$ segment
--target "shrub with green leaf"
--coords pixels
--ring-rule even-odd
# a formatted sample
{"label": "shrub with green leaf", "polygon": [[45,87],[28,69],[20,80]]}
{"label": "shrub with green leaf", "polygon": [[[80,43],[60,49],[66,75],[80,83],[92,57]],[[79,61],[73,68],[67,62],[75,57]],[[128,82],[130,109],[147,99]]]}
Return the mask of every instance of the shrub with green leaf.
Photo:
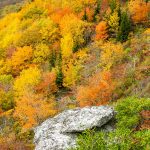
{"label": "shrub with green leaf", "polygon": [[77,140],[77,147],[73,150],[147,150],[150,146],[150,130],[136,130],[136,128],[139,124],[141,120],[140,116],[140,112],[143,110],[150,110],[150,100],[149,98],[145,99],[141,98],[129,97],[125,99],[121,99],[116,105],[115,108],[117,112],[116,119],[117,123],[116,124],[116,129],[112,132],[105,132],[105,133],[101,131],[98,132],[93,130],[91,131],[87,131],[80,135]]}

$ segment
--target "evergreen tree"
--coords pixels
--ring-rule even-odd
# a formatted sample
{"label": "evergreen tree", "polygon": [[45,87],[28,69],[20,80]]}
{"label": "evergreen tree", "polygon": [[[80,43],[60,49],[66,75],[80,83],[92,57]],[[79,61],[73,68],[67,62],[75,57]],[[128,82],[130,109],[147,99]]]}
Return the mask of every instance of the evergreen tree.
{"label": "evergreen tree", "polygon": [[86,7],[84,10],[84,14],[82,20],[88,20],[87,12],[86,11]]}
{"label": "evergreen tree", "polygon": [[127,40],[129,32],[130,32],[131,28],[131,23],[129,18],[127,12],[123,12],[121,15],[121,19],[120,28],[117,36],[117,40],[123,42]]}
{"label": "evergreen tree", "polygon": [[58,61],[58,69],[57,74],[56,83],[59,88],[63,87],[63,79],[62,66],[62,58],[61,53],[60,53]]}
{"label": "evergreen tree", "polygon": [[59,69],[57,73],[56,83],[59,88],[61,88],[63,85],[63,77],[62,68],[60,66]]}
{"label": "evergreen tree", "polygon": [[96,16],[100,13],[101,5],[101,0],[97,0],[97,6],[95,10],[94,15],[93,21],[96,21]]}
{"label": "evergreen tree", "polygon": [[56,59],[56,54],[54,50],[52,50],[51,55],[49,57],[49,70],[51,71],[52,68],[55,67]]}
{"label": "evergreen tree", "polygon": [[109,4],[112,14],[114,12],[117,7],[117,3],[116,0],[110,0]]}

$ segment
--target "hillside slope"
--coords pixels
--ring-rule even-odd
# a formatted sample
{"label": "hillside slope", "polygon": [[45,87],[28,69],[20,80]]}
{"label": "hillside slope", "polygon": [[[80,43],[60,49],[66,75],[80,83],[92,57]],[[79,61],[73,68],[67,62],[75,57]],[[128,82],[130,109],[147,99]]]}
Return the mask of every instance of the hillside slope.
{"label": "hillside slope", "polygon": [[[110,150],[117,147],[117,149],[136,149],[145,150],[148,146],[150,122],[148,117],[150,109],[149,105],[150,91],[150,30],[149,26],[150,16],[150,2],[146,0],[130,0],[126,1],[110,0],[63,0],[59,1],[51,0],[35,0],[28,2],[10,6],[0,10],[0,150],[11,149],[15,150],[20,149],[34,149],[33,138],[34,134],[32,129],[40,124],[46,119],[54,116],[64,110],[79,107],[109,105],[113,106],[118,112],[116,119],[116,132],[107,135],[100,133],[101,140],[97,143],[103,143],[104,149],[109,149],[109,145],[105,139],[105,135],[114,145],[110,145]],[[89,135],[95,139],[98,133],[88,134],[81,134],[79,141],[79,150],[86,150],[82,142]],[[1,1],[1,6],[10,3],[19,2],[17,1]],[[112,136],[116,137],[119,144],[113,142]],[[89,138],[89,146],[93,142]],[[136,143],[137,147],[132,144]]]}
{"label": "hillside slope", "polygon": [[0,0],[0,8],[10,5],[18,3],[24,1],[22,0]]}

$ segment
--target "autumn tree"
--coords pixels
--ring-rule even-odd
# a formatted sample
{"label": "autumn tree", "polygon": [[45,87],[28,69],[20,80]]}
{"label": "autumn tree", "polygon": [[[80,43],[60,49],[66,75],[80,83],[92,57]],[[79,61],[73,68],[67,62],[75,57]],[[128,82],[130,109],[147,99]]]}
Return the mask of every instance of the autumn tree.
{"label": "autumn tree", "polygon": [[73,9],[73,11],[77,13],[83,11],[81,10],[85,10],[85,8],[90,7],[94,7],[96,3],[96,0],[71,0],[73,1],[68,0],[64,0],[62,3],[64,4],[62,5],[68,6]]}
{"label": "autumn tree", "polygon": [[56,78],[56,75],[52,73],[45,73],[42,78],[40,70],[36,67],[30,67],[29,69],[25,70],[22,71],[19,77],[18,76],[14,83],[15,98],[16,108],[15,106],[14,116],[20,123],[24,131],[36,125],[42,121],[45,118],[56,113],[55,103],[54,98],[53,96],[49,97],[47,96],[49,95],[56,91],[57,89],[55,82]]}
{"label": "autumn tree", "polygon": [[17,49],[13,54],[10,61],[11,61],[12,67],[13,70],[15,74],[24,69],[27,68],[32,58],[33,54],[33,52],[32,47],[28,46],[23,46],[25,47],[18,47]]}
{"label": "autumn tree", "polygon": [[54,71],[50,72],[46,72],[42,74],[44,75],[42,75],[40,83],[35,87],[36,92],[39,93],[44,94],[42,95],[47,96],[51,95],[57,91],[56,78],[56,72]]}
{"label": "autumn tree", "polygon": [[79,15],[79,17],[83,20],[91,22],[93,21],[94,13],[94,12],[93,8],[87,7],[81,11]]}
{"label": "autumn tree", "polygon": [[146,2],[143,0],[131,0],[128,5],[129,11],[131,15],[132,20],[134,24],[139,23],[146,22],[148,21],[148,17],[150,10],[150,2]]}
{"label": "autumn tree", "polygon": [[39,123],[43,120],[50,116],[52,116],[57,112],[55,107],[55,103],[53,99],[51,99],[48,101],[43,98],[39,98],[41,97],[37,95],[33,95],[27,94],[21,97],[16,100],[16,105],[15,110],[13,116],[17,119],[22,127],[22,132],[23,132],[33,127]]}
{"label": "autumn tree", "polygon": [[102,17],[107,10],[108,10],[109,6],[109,0],[103,0],[101,1],[101,5],[100,16]]}
{"label": "autumn tree", "polygon": [[13,79],[12,75],[7,75],[5,74],[1,75],[0,73],[0,89],[2,89],[7,92],[8,91],[10,90],[13,84]]}
{"label": "autumn tree", "polygon": [[111,99],[112,93],[114,86],[113,88],[113,83],[111,77],[111,73],[108,71],[100,72],[95,74],[91,77],[89,78],[88,83],[86,86],[80,86],[77,91],[77,100],[79,104],[80,107],[89,106],[97,106],[107,104]]}
{"label": "autumn tree", "polygon": [[84,37],[84,33],[86,30],[87,23],[84,22],[77,18],[75,15],[71,14],[63,17],[62,21],[61,19],[60,27],[62,36],[61,43],[62,64],[62,71],[64,79],[63,80],[63,86],[68,87],[75,85],[75,84],[78,79],[78,73],[80,69],[80,60],[78,61],[76,54],[80,47],[82,47],[86,41],[85,41]]}
{"label": "autumn tree", "polygon": [[77,49],[83,45],[85,41],[84,38],[84,32],[86,28],[85,28],[87,25],[88,24],[84,22],[77,18],[74,14],[69,14],[71,15],[65,15],[62,19],[60,23],[61,34],[63,37],[63,39],[66,35],[71,37],[68,38],[72,38],[73,42],[73,46],[72,49],[73,47],[72,51],[74,52],[78,50]]}
{"label": "autumn tree", "polygon": [[113,33],[117,34],[119,30],[119,27],[120,23],[119,25],[120,20],[119,16],[118,11],[114,11],[109,17],[108,22],[109,27],[110,27],[109,31]]}
{"label": "autumn tree", "polygon": [[63,60],[62,62],[62,66],[63,80],[63,86],[70,88],[74,87],[79,80],[80,78],[80,71],[82,67],[82,65],[84,61],[87,56],[86,51],[83,50],[85,49],[82,49],[80,50],[74,54],[68,59]]}
{"label": "autumn tree", "polygon": [[44,1],[40,0],[27,0],[27,1],[24,5],[24,6],[19,13],[19,16],[22,20],[27,19],[33,19],[35,20],[40,18],[45,17],[47,16],[47,12],[45,8],[45,4],[47,4],[42,2]]}
{"label": "autumn tree", "polygon": [[116,37],[119,30],[120,22],[120,13],[121,13],[120,9],[120,5],[118,1],[116,0],[110,0],[109,3],[109,7],[106,12],[104,16],[104,19],[107,23],[109,28],[109,32],[110,32],[112,36]]}
{"label": "autumn tree", "polygon": [[63,85],[66,87],[70,87],[75,86],[76,81],[78,81],[79,77],[79,71],[81,68],[80,64],[78,64],[77,60],[71,59],[70,59],[64,63],[62,67],[62,71],[64,76],[63,81]]}
{"label": "autumn tree", "polygon": [[7,74],[11,73],[12,69],[12,65],[10,60],[1,59],[0,62],[0,74]]}
{"label": "autumn tree", "polygon": [[16,39],[16,44],[20,46],[32,46],[30,45],[34,46],[39,43],[42,43],[43,42],[47,44],[47,43],[51,43],[55,42],[55,41],[58,37],[58,29],[56,25],[51,19],[47,18],[41,18],[41,19],[34,21],[31,22],[31,25],[29,25],[24,29],[23,30],[23,31],[19,37],[17,41]]}
{"label": "autumn tree", "polygon": [[[16,13],[12,13],[14,14],[10,14],[3,18],[0,22],[0,38],[1,36],[0,41],[0,59],[6,57],[7,51],[7,49],[12,45],[16,43],[13,41],[15,41],[19,26],[20,26],[20,20],[18,18]],[[9,21],[9,25],[8,23]]]}
{"label": "autumn tree", "polygon": [[48,46],[46,44],[40,43],[41,44],[37,44],[35,48],[33,54],[33,58],[34,56],[33,62],[38,63],[43,63],[47,60],[50,55],[50,50]]}
{"label": "autumn tree", "polygon": [[21,75],[17,77],[14,83],[14,89],[16,96],[20,96],[25,95],[23,94],[27,92],[34,93],[34,88],[37,84],[38,85],[39,82],[41,78],[41,74],[39,69],[36,67],[31,67],[26,70],[24,70],[19,74]]}
{"label": "autumn tree", "polygon": [[69,57],[67,58],[69,58],[73,52],[74,43],[72,35],[68,33],[69,34],[64,35],[64,36],[61,40],[61,53],[63,58]]}
{"label": "autumn tree", "polygon": [[101,60],[100,63],[100,64],[104,69],[108,70],[115,64],[121,61],[123,58],[125,54],[125,53],[121,44],[119,43],[115,44],[111,42],[107,42],[105,43],[101,43],[100,49],[101,48],[102,48],[100,60]]}
{"label": "autumn tree", "polygon": [[61,8],[53,13],[49,14],[49,15],[54,22],[58,24],[59,24],[62,18],[66,15],[68,15],[72,13],[72,12],[71,8],[65,7],[67,8]]}
{"label": "autumn tree", "polygon": [[107,34],[108,30],[107,32],[108,27],[106,22],[105,21],[101,21],[96,27],[96,38],[95,36],[96,40],[105,39],[109,38],[108,37],[108,32]]}

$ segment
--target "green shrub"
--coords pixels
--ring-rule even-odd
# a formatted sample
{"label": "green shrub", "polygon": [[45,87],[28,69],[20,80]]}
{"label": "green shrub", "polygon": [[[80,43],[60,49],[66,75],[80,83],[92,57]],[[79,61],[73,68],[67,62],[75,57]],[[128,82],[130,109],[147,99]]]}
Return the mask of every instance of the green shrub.
{"label": "green shrub", "polygon": [[139,124],[140,120],[140,116],[139,113],[143,110],[150,110],[150,99],[140,99],[133,97],[129,97],[125,99],[122,99],[118,102],[117,103],[115,109],[117,110],[116,121],[117,119],[116,128],[113,132],[109,132],[105,133],[101,131],[98,132],[93,130],[91,131],[89,130],[85,132],[79,136],[77,142],[77,148],[73,149],[75,150],[146,150],[149,148],[150,144],[150,130],[135,131],[135,127]]}
{"label": "green shrub", "polygon": [[15,104],[14,97],[13,98],[13,93],[9,91],[10,92],[4,93],[0,96],[0,104],[3,111],[6,111],[14,108]]}
{"label": "green shrub", "polygon": [[106,149],[106,145],[107,145],[105,140],[104,137],[104,133],[100,132],[96,132],[93,130],[88,130],[83,133],[84,134],[79,135],[77,142],[77,146],[78,145],[74,150],[104,150]]}

